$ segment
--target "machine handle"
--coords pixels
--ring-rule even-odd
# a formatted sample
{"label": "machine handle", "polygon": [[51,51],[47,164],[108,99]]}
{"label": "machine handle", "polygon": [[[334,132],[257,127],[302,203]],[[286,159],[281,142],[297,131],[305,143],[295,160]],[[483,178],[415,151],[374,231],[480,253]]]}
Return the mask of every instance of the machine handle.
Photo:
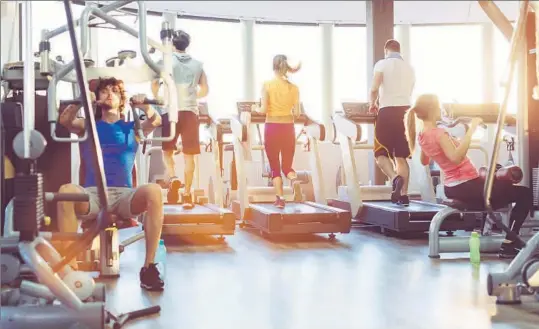
{"label": "machine handle", "polygon": [[46,193],[45,194],[45,200],[48,202],[89,202],[90,198],[88,194],[80,193],[54,193],[48,192]]}
{"label": "machine handle", "polygon": [[[451,121],[439,121],[438,124],[443,126],[447,128],[453,128],[459,124],[462,124],[467,125],[471,122],[473,118],[469,117],[459,117]],[[481,122],[480,127],[483,129],[487,129],[487,128],[486,124],[482,123]]]}
{"label": "machine handle", "polygon": [[[80,99],[73,99],[71,100],[61,100],[60,103],[61,106],[76,105],[81,105],[81,103],[82,103]],[[143,102],[143,104],[156,105],[161,106],[165,103],[161,100],[151,99],[145,98]],[[130,98],[130,102],[132,103],[134,98]],[[92,104],[95,105],[95,102]]]}

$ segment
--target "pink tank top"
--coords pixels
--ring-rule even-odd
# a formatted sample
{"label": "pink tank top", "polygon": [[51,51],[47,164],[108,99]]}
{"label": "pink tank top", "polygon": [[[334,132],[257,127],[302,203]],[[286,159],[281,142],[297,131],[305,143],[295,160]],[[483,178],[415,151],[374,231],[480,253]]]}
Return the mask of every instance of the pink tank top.
{"label": "pink tank top", "polygon": [[[468,157],[465,158],[460,164],[456,164],[450,161],[445,154],[439,143],[440,137],[444,134],[449,134],[442,128],[435,128],[420,133],[418,139],[419,144],[424,154],[437,163],[444,175],[444,184],[447,185],[452,186],[480,177],[477,170]],[[450,136],[451,139],[456,147],[459,145],[458,141]]]}

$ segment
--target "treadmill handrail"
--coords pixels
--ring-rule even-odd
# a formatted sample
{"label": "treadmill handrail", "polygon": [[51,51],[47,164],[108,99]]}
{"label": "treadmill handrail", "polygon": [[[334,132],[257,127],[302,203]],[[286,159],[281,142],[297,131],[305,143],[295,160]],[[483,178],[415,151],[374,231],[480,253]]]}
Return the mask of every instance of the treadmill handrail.
{"label": "treadmill handrail", "polygon": [[362,130],[361,125],[353,121],[346,117],[344,113],[335,113],[332,117],[333,122],[335,126],[336,131],[344,136],[350,138],[354,142],[360,142],[362,135]]}

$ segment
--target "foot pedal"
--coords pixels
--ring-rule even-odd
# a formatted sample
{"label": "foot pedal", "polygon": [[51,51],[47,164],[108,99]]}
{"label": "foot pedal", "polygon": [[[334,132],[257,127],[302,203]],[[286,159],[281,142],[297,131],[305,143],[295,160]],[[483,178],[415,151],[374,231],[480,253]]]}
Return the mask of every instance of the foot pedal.
{"label": "foot pedal", "polygon": [[498,296],[497,297],[496,303],[502,305],[509,305],[520,304],[521,302],[520,295],[521,297],[520,289],[517,285],[513,284],[505,284],[507,285],[500,286],[497,288],[499,292]]}

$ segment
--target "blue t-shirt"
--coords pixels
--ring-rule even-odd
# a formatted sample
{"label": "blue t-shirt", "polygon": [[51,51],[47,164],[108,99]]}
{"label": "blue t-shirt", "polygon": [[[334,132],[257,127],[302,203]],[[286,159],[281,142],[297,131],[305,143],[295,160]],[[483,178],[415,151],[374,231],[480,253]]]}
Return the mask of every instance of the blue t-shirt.
{"label": "blue t-shirt", "polygon": [[[134,122],[127,122],[120,120],[114,123],[110,123],[100,120],[96,122],[97,133],[102,150],[104,168],[107,186],[112,187],[133,187],[132,172],[138,147],[134,127]],[[95,179],[95,169],[93,165],[91,144],[87,141],[80,144],[81,152],[85,167],[84,187],[91,187],[96,186]]]}

